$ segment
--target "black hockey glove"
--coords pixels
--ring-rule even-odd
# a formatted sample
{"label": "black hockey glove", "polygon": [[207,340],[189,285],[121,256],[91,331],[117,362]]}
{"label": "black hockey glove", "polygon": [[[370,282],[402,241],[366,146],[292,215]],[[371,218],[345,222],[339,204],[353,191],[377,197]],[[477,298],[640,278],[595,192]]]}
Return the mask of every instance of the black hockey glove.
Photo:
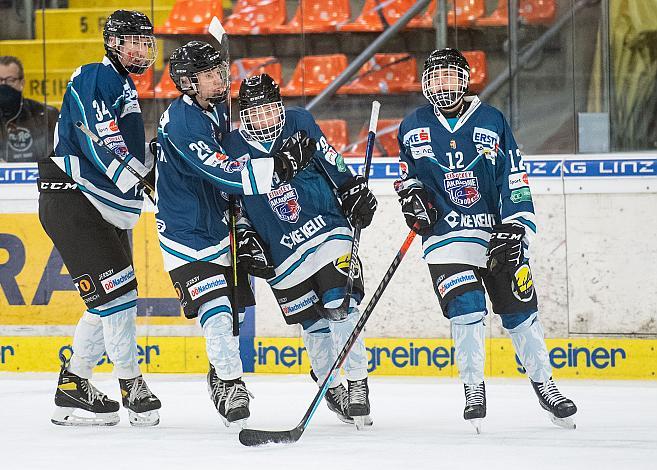
{"label": "black hockey glove", "polygon": [[365,228],[370,225],[372,219],[377,207],[377,200],[367,186],[367,180],[362,176],[358,175],[337,189],[342,205],[343,212],[353,227]]}
{"label": "black hockey glove", "polygon": [[148,148],[150,152],[153,156],[155,158],[157,158],[158,154],[159,146],[156,136],[149,141]]}
{"label": "black hockey glove", "polygon": [[301,130],[288,138],[283,144],[280,150],[273,156],[274,162],[274,171],[282,182],[288,182],[294,178],[298,173],[308,166],[312,159],[316,150],[317,142],[312,138],[308,137],[305,131]]}
{"label": "black hockey glove", "polygon": [[265,279],[272,278],[275,274],[274,267],[268,257],[261,239],[257,233],[252,228],[245,225],[238,225],[236,229],[237,243],[237,257],[238,261],[245,269],[251,275]]}
{"label": "black hockey glove", "polygon": [[491,274],[495,275],[505,270],[511,271],[520,266],[524,259],[524,250],[522,242],[525,234],[525,229],[522,225],[513,223],[494,224],[487,252],[488,259],[487,264],[487,268]]}
{"label": "black hockey glove", "polygon": [[431,232],[431,228],[437,222],[438,216],[438,211],[432,204],[428,193],[425,189],[419,186],[412,186],[398,191],[399,201],[402,207],[402,211],[408,226],[417,233],[422,236],[427,235]]}

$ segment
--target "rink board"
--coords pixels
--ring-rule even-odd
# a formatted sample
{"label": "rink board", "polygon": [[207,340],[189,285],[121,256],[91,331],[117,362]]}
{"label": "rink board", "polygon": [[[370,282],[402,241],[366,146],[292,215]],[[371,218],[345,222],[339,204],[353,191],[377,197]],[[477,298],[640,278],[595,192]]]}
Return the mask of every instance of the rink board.
{"label": "rink board", "polygon": [[[630,339],[571,338],[546,340],[555,378],[657,380],[657,340]],[[369,372],[375,375],[396,375],[456,377],[458,373],[455,363],[453,344],[450,339],[422,339],[366,338]],[[207,371],[207,360],[204,337],[141,337],[138,341],[138,358],[143,371],[153,373],[203,373]],[[246,372],[277,374],[308,374],[309,360],[300,338],[276,338],[256,337],[241,339],[243,365]],[[72,337],[55,337],[19,336],[15,337],[0,337],[0,372],[50,372],[58,370],[58,354],[70,350]],[[518,378],[523,377],[524,373],[515,356],[510,339],[493,338],[486,341],[486,376]],[[112,365],[105,355],[99,362],[98,372],[111,372]]]}

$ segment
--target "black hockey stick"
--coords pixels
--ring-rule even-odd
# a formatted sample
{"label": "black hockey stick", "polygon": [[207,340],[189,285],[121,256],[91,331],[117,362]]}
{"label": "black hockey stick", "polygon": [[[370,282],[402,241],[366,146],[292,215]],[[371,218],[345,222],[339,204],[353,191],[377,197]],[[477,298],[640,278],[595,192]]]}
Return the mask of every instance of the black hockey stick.
{"label": "black hockey stick", "polygon": [[143,191],[154,205],[156,204],[152,195],[155,194],[155,188],[138,173],[133,167],[129,165],[118,151],[118,149],[110,149],[103,140],[102,140],[80,121],[75,122],[77,128],[92,140],[95,144],[104,149],[110,155],[118,161],[120,165],[138,179],[139,182],[144,186],[147,191]]}
{"label": "black hockey stick", "polygon": [[[345,292],[342,303],[336,308],[325,308],[329,318],[344,319],[348,315],[356,272],[358,269],[358,255],[361,229],[360,225],[354,228],[351,251],[349,261],[349,268]],[[365,177],[366,184],[368,182],[377,127],[380,105],[379,101],[373,101],[372,105],[365,156],[365,167],[363,176]]]}
{"label": "black hockey stick", "polygon": [[[237,247],[236,224],[236,201],[233,195],[228,195],[229,215],[229,235],[232,273],[233,277],[231,292],[232,328],[233,336],[239,336],[238,287],[237,262]],[[229,51],[228,36],[219,19],[215,15],[212,19],[208,28],[208,33],[218,42],[221,49],[225,49],[227,57],[230,58]],[[226,100],[227,104],[226,129],[230,133],[231,127],[231,108],[230,81],[227,85],[227,96]]]}
{"label": "black hockey stick", "polygon": [[239,434],[239,441],[246,446],[255,446],[270,443],[282,443],[286,444],[298,441],[308,425],[318,406],[325,395],[331,382],[338,373],[353,345],[361,332],[387,286],[401,262],[416,235],[415,231],[411,230],[377,288],[362,315],[338,356],[307,411],[298,425],[291,430],[283,431],[271,431],[259,430],[244,428]]}

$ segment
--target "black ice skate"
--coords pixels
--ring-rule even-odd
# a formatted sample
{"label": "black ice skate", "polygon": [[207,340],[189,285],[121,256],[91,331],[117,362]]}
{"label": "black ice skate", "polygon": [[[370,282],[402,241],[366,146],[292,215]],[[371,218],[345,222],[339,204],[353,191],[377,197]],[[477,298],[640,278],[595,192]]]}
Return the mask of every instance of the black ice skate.
{"label": "black ice skate", "polygon": [[161,408],[161,402],[149,389],[142,376],[131,379],[119,379],[123,405],[128,411],[130,424],[134,426],[154,426],[159,424],[159,413],[157,410]]}
{"label": "black ice skate", "polygon": [[91,384],[89,380],[78,376],[68,371],[69,360],[64,355],[60,353],[62,364],[55,396],[55,402],[56,408],[51,420],[53,424],[68,426],[109,426],[116,425],[120,419],[118,414],[119,406],[118,402],[110,399]]}
{"label": "black ice skate", "polygon": [[369,390],[368,387],[367,378],[355,381],[348,381],[348,396],[349,400],[348,407],[348,415],[353,419],[357,429],[361,430],[366,426],[370,426],[374,423],[370,416]]}
{"label": "black ice skate", "polygon": [[225,426],[229,427],[233,422],[242,428],[246,427],[246,422],[250,415],[249,407],[250,399],[254,397],[247,389],[241,378],[238,379],[225,381],[218,378],[214,367],[210,364],[210,369],[207,376],[208,387],[208,391],[213,402]]}
{"label": "black ice skate", "polygon": [[483,418],[486,416],[486,402],[485,385],[483,381],[479,384],[464,384],[465,399],[466,401],[463,415],[464,419],[471,423],[476,430],[477,434],[481,434],[481,426]]}
{"label": "black ice skate", "polygon": [[555,425],[569,429],[575,429],[576,425],[572,416],[577,412],[577,408],[573,401],[565,397],[560,393],[551,376],[546,382],[542,383],[535,382],[530,379],[531,383],[540,403],[541,407],[548,412],[551,420]]}
{"label": "black ice skate", "polygon": [[[328,389],[326,393],[325,398],[328,408],[343,422],[349,424],[354,424],[353,419],[348,414],[348,391],[341,382],[339,385]],[[312,369],[310,373],[312,379],[319,385],[318,380]]]}

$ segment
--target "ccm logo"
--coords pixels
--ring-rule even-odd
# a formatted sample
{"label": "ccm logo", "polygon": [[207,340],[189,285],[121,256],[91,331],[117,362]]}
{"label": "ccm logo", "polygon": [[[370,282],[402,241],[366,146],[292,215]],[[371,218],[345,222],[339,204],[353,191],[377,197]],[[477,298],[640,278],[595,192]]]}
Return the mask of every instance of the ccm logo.
{"label": "ccm logo", "polygon": [[71,182],[56,182],[40,181],[40,190],[76,190],[78,186],[77,183]]}

